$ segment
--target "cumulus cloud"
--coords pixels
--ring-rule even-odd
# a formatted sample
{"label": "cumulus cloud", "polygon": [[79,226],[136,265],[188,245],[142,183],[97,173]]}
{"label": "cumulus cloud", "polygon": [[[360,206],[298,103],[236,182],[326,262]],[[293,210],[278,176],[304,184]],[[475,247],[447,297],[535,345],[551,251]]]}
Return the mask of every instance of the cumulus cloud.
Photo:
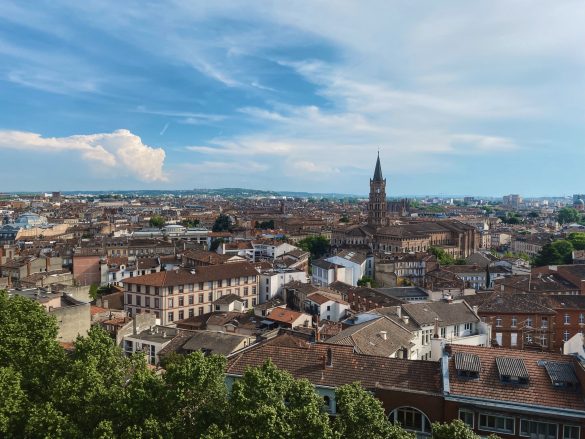
{"label": "cumulus cloud", "polygon": [[115,170],[119,173],[126,174],[143,181],[165,181],[166,177],[163,173],[163,166],[166,152],[161,148],[154,148],[144,144],[140,137],[123,128],[110,133],[104,133],[84,135],[76,135],[65,137],[45,137],[36,133],[20,131],[0,131],[0,149],[11,149],[50,152],[70,151],[80,153],[83,160],[90,162],[96,162]]}

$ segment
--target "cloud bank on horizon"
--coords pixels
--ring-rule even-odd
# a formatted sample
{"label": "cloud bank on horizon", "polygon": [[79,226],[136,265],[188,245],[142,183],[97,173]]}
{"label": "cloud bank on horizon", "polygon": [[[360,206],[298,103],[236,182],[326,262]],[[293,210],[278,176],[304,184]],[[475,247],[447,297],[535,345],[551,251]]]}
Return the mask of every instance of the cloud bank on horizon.
{"label": "cloud bank on horizon", "polygon": [[[526,195],[571,193],[585,190],[585,174],[581,171],[585,156],[585,53],[581,48],[585,37],[585,4],[579,0],[558,1],[451,1],[406,6],[398,1],[265,3],[232,1],[202,2],[90,2],[42,2],[34,10],[11,0],[0,11],[0,54],[5,61],[0,67],[0,158],[11,185],[3,190],[49,190],[55,186],[71,189],[237,187],[365,193],[378,147],[392,194],[456,193],[496,195],[515,191]],[[30,154],[42,154],[43,162],[91,170],[97,163],[105,172],[62,172],[50,182],[35,174]]]}

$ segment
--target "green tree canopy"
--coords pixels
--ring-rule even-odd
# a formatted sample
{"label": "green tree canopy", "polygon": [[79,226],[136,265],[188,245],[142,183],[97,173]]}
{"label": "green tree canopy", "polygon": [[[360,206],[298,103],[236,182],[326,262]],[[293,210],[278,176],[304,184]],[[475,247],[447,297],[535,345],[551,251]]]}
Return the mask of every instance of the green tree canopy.
{"label": "green tree canopy", "polygon": [[581,221],[581,214],[576,209],[569,207],[564,207],[559,210],[557,217],[557,221],[561,224],[575,223]]}
{"label": "green tree canopy", "polygon": [[436,256],[438,261],[440,265],[451,265],[455,264],[455,260],[452,256],[445,252],[445,250],[439,247],[434,247],[434,246],[429,248],[428,252],[433,255]]}
{"label": "green tree canopy", "polygon": [[218,232],[227,231],[231,230],[231,224],[229,216],[222,213],[216,219],[212,227],[212,231],[214,232]]}
{"label": "green tree canopy", "polygon": [[298,242],[298,246],[302,249],[306,251],[310,252],[312,258],[316,259],[320,258],[324,256],[328,253],[330,244],[329,240],[323,236],[319,235],[320,236],[311,236],[303,239]]}
{"label": "green tree canopy", "polygon": [[585,250],[585,233],[581,232],[577,232],[573,233],[570,233],[567,239],[572,245],[575,250]]}
{"label": "green tree canopy", "polygon": [[149,225],[152,227],[162,228],[165,224],[165,221],[163,217],[159,215],[153,215],[149,220]]}
{"label": "green tree canopy", "polygon": [[[460,420],[455,420],[450,423],[441,423],[437,422],[432,424],[433,439],[481,439],[481,437],[472,431],[467,424]],[[497,435],[491,434],[487,439],[500,439]]]}
{"label": "green tree canopy", "polygon": [[336,394],[337,409],[338,413],[334,423],[335,430],[339,435],[345,439],[360,439],[364,438],[375,439],[415,439],[414,434],[407,432],[398,426],[390,423],[386,415],[381,402],[368,392],[358,383],[344,385],[337,389]]}
{"label": "green tree canopy", "polygon": [[268,360],[264,365],[258,368],[247,370],[242,378],[234,383],[230,399],[230,408],[229,415],[235,438],[255,438],[260,439],[268,436],[273,437],[297,439],[325,439],[333,437],[328,417],[323,408],[323,401],[316,393],[313,386],[307,380],[295,380],[290,374],[275,367],[273,363]]}
{"label": "green tree canopy", "polygon": [[267,220],[269,221],[256,222],[256,223],[255,227],[259,229],[265,230],[270,229],[274,229],[275,226],[274,221],[275,220]]}
{"label": "green tree canopy", "polygon": [[567,240],[558,240],[551,243],[545,244],[534,260],[534,264],[537,266],[555,265],[570,264],[572,261],[572,252],[574,249],[573,244]]}

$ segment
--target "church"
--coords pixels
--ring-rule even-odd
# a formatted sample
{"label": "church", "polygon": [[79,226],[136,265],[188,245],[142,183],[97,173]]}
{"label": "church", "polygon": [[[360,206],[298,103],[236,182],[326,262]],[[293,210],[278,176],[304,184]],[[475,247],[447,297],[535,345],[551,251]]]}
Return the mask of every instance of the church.
{"label": "church", "polygon": [[473,227],[455,220],[433,220],[402,217],[393,209],[389,209],[389,203],[386,196],[386,180],[383,176],[380,157],[378,153],[373,176],[370,180],[370,189],[367,210],[367,224],[352,225],[336,229],[332,233],[331,245],[338,248],[353,247],[351,246],[367,247],[372,251],[384,253],[403,253],[427,251],[431,247],[440,247],[455,258],[466,258],[479,248],[480,241],[479,232]]}

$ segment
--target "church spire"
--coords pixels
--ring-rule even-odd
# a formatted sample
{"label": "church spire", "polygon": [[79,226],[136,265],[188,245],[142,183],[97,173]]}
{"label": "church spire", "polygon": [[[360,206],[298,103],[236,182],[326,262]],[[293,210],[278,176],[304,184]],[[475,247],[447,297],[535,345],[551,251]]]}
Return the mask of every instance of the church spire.
{"label": "church spire", "polygon": [[378,150],[378,154],[376,163],[375,170],[373,178],[373,181],[379,182],[383,181],[383,178],[382,173],[380,159],[379,152]]}

